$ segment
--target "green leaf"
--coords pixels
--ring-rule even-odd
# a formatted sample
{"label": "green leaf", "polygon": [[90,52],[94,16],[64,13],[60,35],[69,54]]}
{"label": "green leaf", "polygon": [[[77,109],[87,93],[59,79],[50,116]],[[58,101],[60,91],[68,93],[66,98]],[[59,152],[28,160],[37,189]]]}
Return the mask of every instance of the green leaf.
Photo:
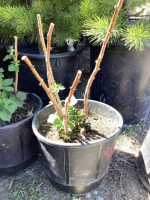
{"label": "green leaf", "polygon": [[7,105],[6,104],[4,105],[5,109],[6,109],[12,114],[17,108],[17,103],[15,101],[11,101],[11,103]]}
{"label": "green leaf", "polygon": [[83,114],[83,110],[80,110],[76,113],[79,115]]}
{"label": "green leaf", "polygon": [[3,90],[2,94],[2,98],[6,98],[7,95]]}
{"label": "green leaf", "polygon": [[72,131],[73,130],[73,126],[74,126],[72,122],[68,121],[67,123],[68,127],[70,130],[68,131]]}
{"label": "green leaf", "polygon": [[4,102],[3,99],[0,98],[0,110],[2,110],[4,106]]}
{"label": "green leaf", "polygon": [[66,134],[61,134],[61,138],[62,137],[66,139],[70,139],[70,137]]}
{"label": "green leaf", "polygon": [[13,50],[14,52],[13,46],[9,46],[9,50],[7,50],[7,52],[13,55]]}
{"label": "green leaf", "polygon": [[1,87],[3,83],[3,79],[1,78],[0,78],[0,85]]}
{"label": "green leaf", "polygon": [[18,100],[16,100],[17,107],[23,107],[22,103]]}
{"label": "green leaf", "polygon": [[13,64],[10,64],[8,67],[8,71],[12,71],[19,72],[19,67]]}
{"label": "green leaf", "polygon": [[53,92],[57,93],[61,90],[64,90],[66,88],[60,84],[56,84],[56,83],[52,85]]}
{"label": "green leaf", "polygon": [[64,127],[62,125],[58,125],[57,127],[57,131],[59,131]]}
{"label": "green leaf", "polygon": [[4,88],[6,87],[3,87],[3,93],[5,93],[7,97],[11,95],[12,93],[12,91],[5,91]]}
{"label": "green leaf", "polygon": [[12,101],[13,100],[7,99],[3,99],[5,105],[9,105]]}
{"label": "green leaf", "polygon": [[13,82],[13,78],[11,79],[6,79],[3,81],[3,85],[6,86],[8,86],[12,84]]}
{"label": "green leaf", "polygon": [[79,121],[83,120],[85,117],[84,115],[80,115],[79,117]]}
{"label": "green leaf", "polygon": [[0,73],[4,72],[3,68],[0,68]]}
{"label": "green leaf", "polygon": [[4,76],[4,75],[0,73],[0,78],[3,78]]}
{"label": "green leaf", "polygon": [[4,108],[2,109],[4,110],[0,111],[0,118],[4,121],[10,121],[11,117],[12,116],[10,112]]}
{"label": "green leaf", "polygon": [[16,100],[17,102],[16,96],[13,94],[11,94],[10,97],[10,99],[15,101]]}
{"label": "green leaf", "polygon": [[55,118],[55,119],[53,123],[54,126],[62,125],[62,122],[57,118],[59,117]]}
{"label": "green leaf", "polygon": [[23,92],[18,92],[16,96],[19,100],[26,100],[27,96],[27,94]]}
{"label": "green leaf", "polygon": [[10,92],[11,92],[15,89],[12,87],[4,87],[4,90]]}
{"label": "green leaf", "polygon": [[3,61],[5,61],[11,59],[11,56],[10,55],[6,55],[3,59]]}

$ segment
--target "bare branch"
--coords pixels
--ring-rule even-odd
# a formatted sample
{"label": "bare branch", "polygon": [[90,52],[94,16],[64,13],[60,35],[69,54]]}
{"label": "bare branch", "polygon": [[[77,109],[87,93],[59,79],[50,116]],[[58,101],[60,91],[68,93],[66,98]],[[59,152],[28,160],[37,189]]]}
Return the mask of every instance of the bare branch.
{"label": "bare branch", "polygon": [[53,94],[52,90],[46,86],[46,85],[42,78],[41,78],[36,70],[30,61],[27,57],[28,56],[23,56],[21,59],[25,61],[26,63],[30,68],[33,73],[40,83],[43,88],[46,92],[48,96],[53,103],[55,107],[59,112],[58,114],[62,115],[61,116],[62,119],[63,117],[63,113],[61,109],[57,103]]}
{"label": "bare branch", "polygon": [[113,14],[112,20],[111,22],[105,38],[99,55],[97,60],[96,61],[95,67],[91,75],[89,80],[88,81],[85,92],[84,99],[84,110],[85,118],[84,122],[85,124],[87,117],[88,119],[88,95],[92,84],[98,71],[100,70],[100,66],[102,59],[103,58],[107,43],[111,34],[112,34],[112,31],[116,20],[121,7],[123,2],[123,0],[119,0],[118,4],[115,7],[114,16]]}
{"label": "bare branch", "polygon": [[79,82],[82,72],[83,71],[78,70],[76,77],[73,83],[72,87],[70,87],[70,92],[66,100],[65,107],[64,122],[65,133],[67,134],[68,132],[67,122],[68,108],[69,104],[71,100],[71,98],[74,93],[76,87]]}
{"label": "bare branch", "polygon": [[[18,81],[18,72],[15,72],[15,97],[17,95],[17,91]],[[18,52],[17,45],[18,39],[19,38],[15,36],[14,39],[15,37],[15,56],[17,62]]]}
{"label": "bare branch", "polygon": [[[52,68],[50,64],[50,56],[51,44],[52,32],[54,28],[54,24],[52,23],[51,22],[47,36],[47,49],[46,56],[47,70],[47,74],[49,85],[50,88],[50,84],[52,83],[54,86],[55,82],[54,77],[52,72]],[[59,95],[56,93],[55,94],[56,98],[58,103],[60,107],[61,109],[62,107],[62,105],[60,101]],[[49,82],[51,81],[51,83]]]}
{"label": "bare branch", "polygon": [[37,14],[37,18],[39,31],[40,39],[43,49],[44,54],[46,57],[46,47],[43,35],[42,26],[41,22],[41,18],[40,14]]}

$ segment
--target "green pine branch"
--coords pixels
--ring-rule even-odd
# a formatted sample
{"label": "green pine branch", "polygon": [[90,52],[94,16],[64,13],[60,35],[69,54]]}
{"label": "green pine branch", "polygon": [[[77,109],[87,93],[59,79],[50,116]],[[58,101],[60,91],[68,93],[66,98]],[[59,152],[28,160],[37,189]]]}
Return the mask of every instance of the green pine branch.
{"label": "green pine branch", "polygon": [[[66,38],[70,38],[78,40],[82,33],[83,34],[89,37],[91,41],[95,44],[101,44],[105,35],[114,11],[114,6],[118,2],[115,0],[68,0],[50,0],[35,0],[31,7],[30,1],[22,0],[0,0],[0,40],[3,41],[13,40],[13,38],[16,34],[20,40],[27,38],[31,41],[35,40],[36,42],[38,39],[38,35],[37,14],[40,14],[43,24],[43,32],[45,36],[48,30],[50,24],[52,21],[55,25],[53,36],[53,43],[57,46],[63,46]],[[120,12],[113,31],[113,34],[110,38],[109,43],[116,42],[122,38],[125,40],[125,44],[129,49],[134,48],[141,51],[148,44],[149,36],[149,18],[145,19],[146,20],[141,19],[137,25],[129,26],[127,22],[128,18],[129,17],[125,15],[131,14],[138,17],[142,15],[146,8],[140,7],[145,5],[150,6],[149,0],[126,0]],[[130,3],[130,11],[128,14],[126,5],[128,5],[127,2]],[[137,7],[139,7],[142,9],[137,10]]]}

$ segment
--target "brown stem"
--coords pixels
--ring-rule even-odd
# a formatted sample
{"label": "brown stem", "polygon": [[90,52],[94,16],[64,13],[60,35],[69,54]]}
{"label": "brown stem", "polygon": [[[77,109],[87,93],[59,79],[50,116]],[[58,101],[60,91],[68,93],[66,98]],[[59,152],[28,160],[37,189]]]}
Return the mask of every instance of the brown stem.
{"label": "brown stem", "polygon": [[46,47],[43,34],[42,27],[41,18],[40,14],[37,14],[37,18],[39,31],[40,39],[43,49],[44,54],[46,57]]}
{"label": "brown stem", "polygon": [[[15,97],[17,95],[17,91],[18,81],[18,72],[15,72]],[[17,62],[18,52],[17,45],[18,39],[19,38],[15,36],[14,39],[15,37],[15,56]]]}
{"label": "brown stem", "polygon": [[[55,84],[55,82],[54,77],[52,72],[52,68],[50,64],[50,56],[51,44],[52,32],[54,28],[54,24],[52,23],[51,22],[47,36],[47,51],[46,55],[47,71],[48,80],[50,83],[50,78],[53,85]],[[60,101],[59,95],[56,93],[55,94],[56,98],[58,103],[60,107],[61,109],[62,107],[62,105]],[[49,82],[49,86],[50,88],[50,84]]]}
{"label": "brown stem", "polygon": [[[58,106],[59,104],[60,109],[62,109],[62,104],[61,106],[60,100],[58,94],[54,94],[52,88],[52,84],[55,84],[54,78],[53,76],[52,69],[50,65],[50,58],[51,42],[52,33],[54,26],[54,25],[55,24],[51,23],[48,34],[47,35],[47,50],[46,47],[43,35],[42,29],[41,18],[40,14],[37,14],[38,25],[39,31],[40,39],[43,49],[45,57],[47,69],[47,76],[49,88],[50,89],[54,99],[55,99],[55,102],[57,97]],[[62,120],[62,116],[63,115],[59,114],[59,111],[56,107],[56,112],[58,113],[60,120]]]}
{"label": "brown stem", "polygon": [[71,100],[71,98],[74,93],[76,87],[79,82],[82,72],[83,71],[78,70],[76,77],[73,83],[72,87],[70,87],[70,92],[66,100],[65,107],[64,122],[65,133],[67,134],[68,132],[67,119],[68,111],[68,107]]}
{"label": "brown stem", "polygon": [[21,59],[25,61],[26,63],[30,68],[33,73],[40,83],[40,84],[46,92],[48,96],[53,103],[55,107],[59,112],[58,114],[62,115],[60,116],[61,120],[63,117],[63,113],[56,101],[50,88],[48,88],[42,78],[41,78],[36,70],[30,61],[27,57],[28,56],[23,56]]}
{"label": "brown stem", "polygon": [[[47,68],[47,76],[49,88],[53,88],[51,87],[52,83],[54,86],[55,82],[54,77],[53,78],[52,68],[50,64],[50,55],[51,45],[51,41],[52,33],[54,28],[54,24],[52,22],[50,25],[49,30],[47,36],[47,50],[46,47],[43,35],[42,29],[41,18],[40,14],[37,14],[38,25],[39,31],[40,39],[43,49],[45,57]],[[56,98],[59,105],[62,110],[62,105],[60,101],[59,95],[56,92],[55,94]]]}
{"label": "brown stem", "polygon": [[92,84],[98,71],[100,70],[100,66],[102,59],[103,58],[107,43],[111,34],[112,34],[112,31],[116,20],[119,12],[121,8],[123,1],[124,0],[119,0],[118,4],[115,7],[114,16],[113,14],[112,20],[110,24],[109,28],[105,37],[101,50],[97,60],[96,61],[95,67],[91,75],[89,80],[88,81],[85,92],[84,99],[84,112],[85,118],[84,122],[85,124],[87,117],[88,119],[88,95]]}

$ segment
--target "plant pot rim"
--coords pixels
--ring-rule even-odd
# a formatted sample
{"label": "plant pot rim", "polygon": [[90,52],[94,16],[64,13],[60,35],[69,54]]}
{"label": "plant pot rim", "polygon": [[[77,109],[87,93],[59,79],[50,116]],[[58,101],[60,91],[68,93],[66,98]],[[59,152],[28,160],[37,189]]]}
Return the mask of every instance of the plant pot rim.
{"label": "plant pot rim", "polygon": [[[83,44],[79,44],[78,48],[77,49],[73,51],[69,51],[64,53],[54,54],[50,54],[50,58],[54,59],[56,58],[73,56],[77,54],[79,52],[83,51],[84,47],[84,46]],[[19,52],[18,53],[19,56],[21,57],[25,55],[30,58],[33,59],[37,59],[41,60],[41,59],[45,58],[44,54],[40,55],[42,54],[31,54],[25,53],[29,50],[27,48],[26,50]],[[37,49],[36,47],[35,49]]]}
{"label": "plant pot rim", "polygon": [[43,104],[41,98],[37,95],[33,93],[30,93],[26,92],[24,93],[30,94],[34,96],[39,99],[40,103],[41,106],[37,109],[35,113],[34,113],[30,116],[26,118],[23,120],[19,121],[19,122],[8,125],[1,127],[0,126],[0,131],[4,130],[5,131],[9,129],[12,129],[12,127],[18,127],[30,120],[32,119],[35,114],[39,111],[41,110],[39,109],[41,109]]}
{"label": "plant pot rim", "polygon": [[[123,119],[121,115],[117,110],[110,106],[104,103],[92,100],[88,100],[88,102],[94,102],[100,104],[102,104],[106,106],[112,110],[115,110],[116,112],[119,116],[121,120],[119,124],[120,128],[119,126],[116,131],[115,131],[110,135],[107,137],[100,139],[89,142],[83,143],[62,143],[48,139],[41,135],[37,130],[35,126],[35,121],[38,114],[48,107],[53,106],[53,104],[48,105],[43,108],[35,114],[32,122],[32,128],[35,135],[38,139],[39,140],[42,142],[55,146],[55,145],[59,146],[70,147],[70,146],[75,147],[80,147],[78,146],[86,147],[88,145],[95,145],[97,143],[101,142],[105,143],[107,139],[110,139],[114,137],[119,133],[117,132],[120,132],[123,126]],[[77,99],[77,100],[81,101],[85,101],[82,99]],[[66,101],[64,100],[60,102],[62,102],[62,103]]]}

